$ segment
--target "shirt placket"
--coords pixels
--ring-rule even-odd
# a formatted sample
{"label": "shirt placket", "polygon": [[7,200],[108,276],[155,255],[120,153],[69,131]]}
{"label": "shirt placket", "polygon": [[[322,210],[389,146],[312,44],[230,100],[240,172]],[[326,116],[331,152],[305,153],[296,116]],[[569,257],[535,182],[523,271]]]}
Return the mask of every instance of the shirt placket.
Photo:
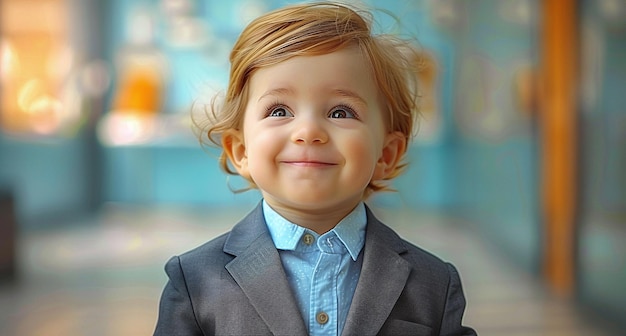
{"label": "shirt placket", "polygon": [[311,304],[309,312],[309,331],[311,335],[338,335],[338,306],[337,277],[341,261],[341,244],[334,234],[319,239],[318,246],[321,252],[317,263],[313,273],[310,301]]}

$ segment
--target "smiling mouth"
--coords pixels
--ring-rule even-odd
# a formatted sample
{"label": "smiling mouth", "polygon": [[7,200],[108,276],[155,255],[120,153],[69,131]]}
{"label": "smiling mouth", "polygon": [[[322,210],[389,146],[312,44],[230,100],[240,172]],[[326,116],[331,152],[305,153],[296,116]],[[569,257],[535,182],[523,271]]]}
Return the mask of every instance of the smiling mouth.
{"label": "smiling mouth", "polygon": [[329,167],[337,165],[334,163],[316,161],[283,161],[284,164],[286,164],[299,167]]}

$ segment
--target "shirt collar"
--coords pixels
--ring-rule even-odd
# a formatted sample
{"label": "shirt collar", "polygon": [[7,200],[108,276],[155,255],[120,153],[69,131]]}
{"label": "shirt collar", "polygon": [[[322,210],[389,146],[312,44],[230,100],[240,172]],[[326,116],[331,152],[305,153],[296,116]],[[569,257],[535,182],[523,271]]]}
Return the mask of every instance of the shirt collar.
{"label": "shirt collar", "polygon": [[305,232],[309,232],[315,236],[317,241],[327,235],[333,234],[337,236],[349,252],[352,259],[356,261],[365,241],[365,230],[367,222],[366,210],[363,201],[359,203],[352,212],[345,217],[330,231],[320,236],[316,233],[303,227],[297,225],[287,220],[270,207],[264,200],[263,203],[263,212],[270,234],[277,249],[284,250],[295,250],[298,244]]}

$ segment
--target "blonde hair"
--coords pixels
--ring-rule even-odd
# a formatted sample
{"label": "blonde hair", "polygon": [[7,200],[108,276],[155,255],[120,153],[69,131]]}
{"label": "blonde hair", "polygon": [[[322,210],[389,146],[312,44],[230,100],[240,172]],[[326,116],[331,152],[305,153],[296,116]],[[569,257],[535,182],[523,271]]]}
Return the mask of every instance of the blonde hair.
{"label": "blonde hair", "polygon": [[[230,54],[230,78],[226,94],[221,103],[216,103],[215,97],[210,107],[209,120],[203,124],[194,121],[204,144],[214,144],[221,148],[221,134],[230,129],[241,129],[248,97],[248,84],[251,77],[258,69],[276,64],[296,56],[308,56],[328,54],[352,46],[357,46],[370,64],[370,68],[382,99],[383,118],[387,132],[400,132],[404,135],[407,147],[413,135],[413,129],[417,114],[417,93],[415,61],[418,54],[411,44],[394,36],[373,34],[371,13],[352,8],[347,5],[323,2],[293,5],[267,13],[251,22],[243,31],[236,42]],[[371,181],[364,195],[366,197],[373,192],[391,189],[384,183]],[[219,160],[221,168],[229,174],[238,175],[229,165],[227,155],[222,151]],[[400,175],[407,165],[403,162],[384,180],[390,180]],[[253,181],[249,181],[252,188],[256,187]]]}

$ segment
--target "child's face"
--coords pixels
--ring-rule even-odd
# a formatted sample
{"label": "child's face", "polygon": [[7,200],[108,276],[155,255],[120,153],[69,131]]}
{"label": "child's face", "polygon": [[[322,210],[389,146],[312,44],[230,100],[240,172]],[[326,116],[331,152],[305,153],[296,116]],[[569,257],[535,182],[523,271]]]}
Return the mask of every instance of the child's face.
{"label": "child's face", "polygon": [[371,180],[383,178],[396,162],[397,148],[389,150],[389,146],[397,146],[403,136],[385,131],[376,85],[370,74],[368,65],[357,48],[350,48],[324,55],[295,57],[272,66],[259,69],[251,78],[249,84],[249,96],[242,131],[234,131],[228,134],[225,149],[235,167],[241,175],[252,179],[259,188],[268,204],[276,209],[305,210],[338,210],[344,207],[349,211],[362,199],[364,191]]}

